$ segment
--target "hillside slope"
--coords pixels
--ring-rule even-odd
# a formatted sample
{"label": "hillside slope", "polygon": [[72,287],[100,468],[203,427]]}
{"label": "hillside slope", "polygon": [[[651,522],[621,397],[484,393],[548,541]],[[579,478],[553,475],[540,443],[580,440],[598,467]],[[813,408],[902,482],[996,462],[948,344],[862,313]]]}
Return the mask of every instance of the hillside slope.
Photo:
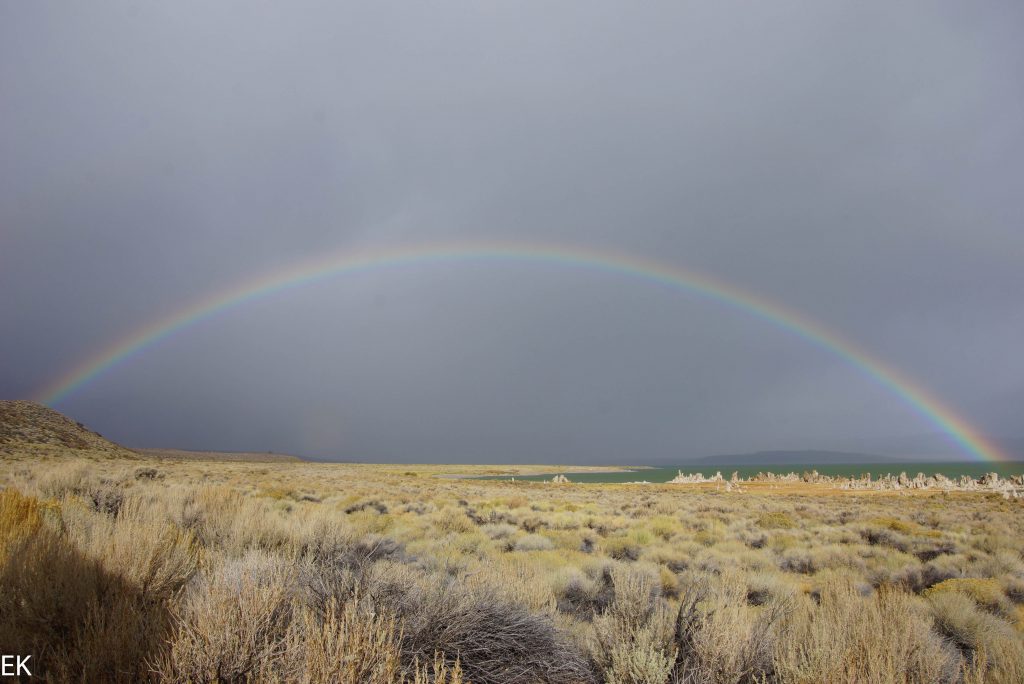
{"label": "hillside slope", "polygon": [[54,453],[72,451],[79,455],[90,454],[102,456],[138,458],[136,453],[111,441],[53,409],[32,401],[14,400],[0,400],[0,455]]}

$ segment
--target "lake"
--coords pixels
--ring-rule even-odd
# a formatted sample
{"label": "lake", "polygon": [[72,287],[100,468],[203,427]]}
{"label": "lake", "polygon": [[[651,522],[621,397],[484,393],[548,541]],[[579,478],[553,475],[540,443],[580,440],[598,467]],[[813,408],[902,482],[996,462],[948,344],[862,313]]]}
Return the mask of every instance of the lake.
{"label": "lake", "polygon": [[[904,471],[912,477],[918,473],[929,475],[941,473],[951,478],[968,475],[976,479],[987,472],[996,472],[1002,477],[1024,473],[1024,462],[990,463],[964,462],[896,462],[881,464],[779,465],[720,465],[688,465],[669,467],[645,468],[634,471],[574,474],[570,468],[563,472],[572,482],[585,483],[618,483],[644,481],[657,483],[670,481],[681,469],[685,474],[700,472],[709,477],[719,470],[727,480],[735,470],[741,478],[747,478],[761,472],[772,472],[782,474],[793,472],[798,473],[815,470],[824,475],[851,477],[870,473],[874,479],[889,473],[896,475]],[[550,480],[554,473],[535,476],[517,476],[516,480],[531,481],[541,481]],[[509,479],[509,476],[488,476],[477,479]]]}

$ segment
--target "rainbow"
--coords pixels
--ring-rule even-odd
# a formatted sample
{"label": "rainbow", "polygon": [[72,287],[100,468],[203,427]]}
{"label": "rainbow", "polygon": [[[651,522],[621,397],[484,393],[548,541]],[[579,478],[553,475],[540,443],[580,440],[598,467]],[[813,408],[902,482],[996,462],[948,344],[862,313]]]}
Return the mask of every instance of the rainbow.
{"label": "rainbow", "polygon": [[55,405],[114,366],[142,353],[175,333],[181,332],[230,308],[270,295],[316,283],[327,279],[381,269],[415,265],[442,265],[470,261],[520,261],[590,269],[627,277],[695,295],[725,305],[776,326],[838,356],[902,400],[940,430],[953,438],[972,458],[987,461],[1009,460],[1004,454],[961,417],[918,384],[850,342],[798,312],[756,294],[702,274],[639,257],[584,248],[554,245],[491,242],[350,251],[304,262],[255,278],[203,299],[140,328],[88,358],[37,392],[39,402]]}

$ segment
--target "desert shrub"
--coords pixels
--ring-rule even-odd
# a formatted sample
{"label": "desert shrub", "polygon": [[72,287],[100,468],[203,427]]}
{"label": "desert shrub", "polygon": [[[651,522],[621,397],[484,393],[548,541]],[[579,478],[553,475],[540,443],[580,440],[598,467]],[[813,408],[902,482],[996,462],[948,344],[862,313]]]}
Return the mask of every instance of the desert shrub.
{"label": "desert shrub", "polygon": [[517,533],[519,527],[505,523],[496,523],[492,524],[484,524],[479,528],[482,532],[492,539],[497,540],[505,539]]}
{"label": "desert shrub", "polygon": [[920,594],[930,587],[945,580],[958,575],[943,567],[930,563],[924,565],[908,566],[889,577],[889,584],[899,587],[911,592]]}
{"label": "desert shrub", "polygon": [[958,660],[932,630],[928,617],[915,598],[899,590],[883,590],[864,597],[850,582],[837,578],[826,583],[819,595],[820,605],[805,596],[797,600],[792,611],[785,617],[780,627],[785,637],[777,642],[772,660],[776,675],[781,681],[803,683],[843,681],[936,683],[956,681]]}
{"label": "desert shrub", "polygon": [[777,533],[768,538],[768,547],[777,553],[781,553],[797,546],[797,540],[793,535],[786,533]]}
{"label": "desert shrub", "polygon": [[667,681],[673,670],[673,655],[665,652],[658,639],[653,628],[648,625],[632,633],[630,641],[615,643],[610,646],[606,656],[608,664],[603,670],[605,684],[661,684]]}
{"label": "desert shrub", "polygon": [[607,609],[594,619],[592,640],[589,646],[592,659],[606,683],[623,684],[661,684],[667,681],[673,669],[676,653],[672,640],[672,620],[667,605],[659,596],[658,588],[647,573],[617,570],[610,573],[615,597]]}
{"label": "desert shrub", "polygon": [[377,609],[396,615],[403,625],[401,639],[403,658],[429,662],[437,652],[460,658],[464,678],[476,684],[551,684],[591,682],[593,678],[585,659],[557,629],[549,615],[532,612],[524,606],[512,602],[490,586],[469,586],[450,577],[420,574],[410,568],[401,569],[388,567],[386,572],[375,573],[368,581],[367,596]]}
{"label": "desert shrub", "polygon": [[554,545],[550,538],[537,534],[528,534],[519,538],[515,541],[514,548],[515,551],[544,551],[553,549]]}
{"label": "desert shrub", "polygon": [[797,523],[790,514],[782,511],[774,511],[772,512],[767,512],[758,517],[756,524],[760,527],[766,529],[790,529],[796,527]]}
{"label": "desert shrub", "polygon": [[595,538],[588,534],[582,536],[579,550],[583,553],[589,554],[594,552],[597,545]]}
{"label": "desert shrub", "polygon": [[377,562],[403,563],[411,560],[402,545],[389,538],[373,535],[354,538],[341,531],[333,539],[322,537],[323,544],[307,546],[300,562],[296,564],[295,579],[303,600],[323,615],[331,603],[342,604],[355,594],[364,577]]}
{"label": "desert shrub", "polygon": [[56,468],[41,478],[38,484],[39,491],[43,496],[56,500],[71,498],[81,499],[95,511],[114,516],[119,510],[124,498],[123,489],[110,479],[97,477],[85,466]]}
{"label": "desert shrub", "polygon": [[744,542],[750,549],[763,549],[768,542],[767,535],[761,534],[759,535],[752,535],[745,538]]}
{"label": "desert shrub", "polygon": [[323,615],[308,609],[302,609],[291,623],[287,632],[283,670],[287,681],[306,682],[335,682],[339,684],[394,684],[402,675],[401,651],[395,618],[359,609],[358,596],[340,605],[335,600],[330,601]]}
{"label": "desert shrub", "polygon": [[554,587],[558,610],[575,616],[580,619],[589,620],[595,615],[607,609],[615,595],[610,569],[597,573],[595,577],[591,577],[575,568],[564,572]]}
{"label": "desert shrub", "polygon": [[[557,612],[557,600],[552,588],[551,573],[556,571],[544,564],[538,563],[534,557],[512,554],[477,560],[464,574],[455,577],[470,593],[482,593],[495,596],[502,601],[523,606],[532,612],[540,613],[554,617]],[[547,560],[558,563],[557,557],[549,553]]]}
{"label": "desert shrub", "polygon": [[387,505],[380,501],[375,499],[371,500],[366,500],[347,506],[343,511],[348,514],[370,510],[376,511],[377,513],[384,514],[388,514],[388,509]]}
{"label": "desert shrub", "polygon": [[444,533],[466,533],[474,530],[476,525],[469,519],[463,511],[453,508],[446,508],[432,515],[432,520],[435,526]]}
{"label": "desert shrub", "polygon": [[522,496],[511,496],[500,501],[499,503],[510,509],[514,509],[526,507],[529,503],[529,500]]}
{"label": "desert shrub", "polygon": [[914,554],[921,562],[928,562],[944,555],[949,555],[957,553],[958,548],[953,542],[947,541],[937,543],[932,543],[919,546],[914,550]]}
{"label": "desert shrub", "polygon": [[1003,586],[1004,592],[1009,599],[1016,604],[1024,604],[1024,579],[1010,576],[1003,578]]}
{"label": "desert shrub", "polygon": [[1019,551],[1004,549],[1000,549],[991,553],[979,566],[979,572],[988,576],[996,576],[1004,574],[1009,574],[1024,577],[1024,551]]}
{"label": "desert shrub", "polygon": [[94,511],[112,516],[116,516],[120,510],[124,500],[124,493],[120,488],[113,486],[104,484],[90,489],[86,494],[85,492],[86,500]]}
{"label": "desert shrub", "polygon": [[689,586],[682,598],[676,619],[674,640],[677,648],[676,676],[683,681],[729,682],[734,683],[762,681],[772,674],[772,653],[779,621],[787,609],[788,603],[776,600],[768,602],[764,607],[754,608],[748,605],[746,585],[736,574],[727,574],[714,583],[699,581]]}
{"label": "desert shrub", "polygon": [[175,525],[150,512],[146,503],[137,498],[125,498],[115,519],[104,516],[79,516],[73,507],[65,507],[62,512],[63,529],[73,543],[90,556],[101,559],[104,569],[137,587],[142,601],[165,600],[172,598],[197,570],[199,555],[193,536]]}
{"label": "desert shrub", "polygon": [[62,499],[68,496],[78,496],[96,484],[91,469],[83,464],[66,464],[61,467],[51,468],[37,478],[36,488],[42,496],[53,499]]}
{"label": "desert shrub", "polygon": [[643,527],[634,527],[629,531],[628,536],[635,544],[642,548],[650,546],[654,539],[650,531],[649,531]]}
{"label": "desert shrub", "polygon": [[924,597],[929,598],[944,593],[958,593],[966,596],[973,600],[977,605],[987,610],[1007,616],[1011,615],[1013,611],[1012,606],[1004,594],[1000,582],[994,579],[964,578],[951,578],[936,584],[924,592]]}
{"label": "desert shrub", "polygon": [[356,594],[366,570],[364,566],[349,564],[345,562],[332,562],[306,557],[295,567],[295,585],[304,608],[322,616],[326,614],[331,605],[344,604]]}
{"label": "desert shrub", "polygon": [[906,534],[913,534],[918,528],[916,524],[889,516],[875,517],[870,522],[872,525],[886,529]]}
{"label": "desert shrub", "polygon": [[784,603],[790,602],[796,594],[796,589],[794,585],[776,573],[756,572],[743,575],[742,582],[746,591],[745,595],[747,604],[754,606],[759,606],[767,604],[772,601],[778,601]]}
{"label": "desert shrub", "polygon": [[680,529],[680,524],[677,519],[665,516],[656,516],[649,521],[649,529],[653,535],[665,541],[669,541]]}
{"label": "desert shrub", "polygon": [[[192,532],[204,547],[219,549],[238,554],[254,546],[255,539],[261,537],[265,539],[269,526],[267,517],[263,508],[234,489],[224,486],[204,486],[195,488],[181,496],[177,520],[182,527]],[[263,544],[268,547],[283,546],[286,540],[282,534],[278,544]]]}
{"label": "desert shrub", "polygon": [[[302,557],[317,562],[332,562],[353,552],[355,545],[361,541],[365,545],[370,545],[368,539],[379,538],[372,535],[362,535],[348,524],[349,520],[334,516],[320,514],[309,518],[292,520],[288,530],[290,538],[287,551],[298,557]],[[381,542],[386,545],[390,542]]]}
{"label": "desert shrub", "polygon": [[994,554],[999,551],[1004,550],[1019,552],[1021,548],[1019,539],[1012,533],[1004,529],[994,529],[990,526],[988,529],[988,533],[975,535],[971,538],[971,544],[976,548],[990,554]]}
{"label": "desert shrub", "polygon": [[35,654],[37,660],[53,663],[59,659],[66,662],[75,657],[76,647],[65,642],[65,638],[87,622],[90,604],[96,600],[95,593],[102,571],[98,561],[88,559],[74,549],[66,539],[44,521],[45,509],[36,498],[26,497],[11,488],[0,492],[0,616],[0,641],[7,652]]}
{"label": "desert shrub", "polygon": [[146,519],[136,505],[125,505],[115,519],[72,502],[44,505],[11,489],[0,493],[0,643],[14,652],[34,654],[37,674],[56,681],[75,680],[139,681],[147,676],[147,661],[156,655],[170,626],[169,603],[195,570],[197,557],[191,538],[172,525]]}
{"label": "desert shrub", "polygon": [[242,681],[273,678],[281,670],[293,603],[289,588],[293,574],[291,566],[280,558],[254,551],[237,560],[228,560],[199,576],[175,611],[175,630],[170,639],[169,651],[157,662],[155,668],[162,680],[177,682]]}
{"label": "desert shrub", "polygon": [[697,543],[706,547],[710,547],[716,544],[721,538],[715,529],[701,529],[694,534],[693,539]]}
{"label": "desert shrub", "polygon": [[862,539],[871,545],[879,545],[895,549],[904,552],[908,551],[909,545],[899,534],[895,533],[889,528],[874,528],[870,527],[862,530],[861,535]]}
{"label": "desert shrub", "polygon": [[474,523],[479,525],[492,524],[499,524],[504,523],[519,527],[519,518],[510,512],[490,508],[478,513],[471,509],[467,509],[467,515],[472,519]]}
{"label": "desert shrub", "polygon": [[414,667],[412,678],[406,678],[399,684],[464,684],[461,665],[458,659],[451,665],[442,654],[435,654],[432,664],[428,663],[421,664],[417,661]]}
{"label": "desert shrub", "polygon": [[1008,623],[979,609],[973,600],[965,593],[958,591],[941,591],[932,593],[928,598],[937,629],[959,649],[968,663],[985,672],[986,681],[1003,682],[1024,682],[1024,647],[1019,636]]}
{"label": "desert shrub", "polygon": [[660,586],[660,593],[664,596],[671,598],[675,598],[679,596],[680,588],[679,580],[675,573],[665,567],[659,567],[658,571]]}
{"label": "desert shrub", "polygon": [[583,526],[581,517],[570,512],[560,513],[554,515],[549,519],[548,524],[549,528],[561,530],[576,530]]}
{"label": "desert shrub", "polygon": [[605,540],[603,544],[604,551],[612,558],[617,560],[634,561],[639,560],[642,549],[641,545],[627,537],[614,537]]}
{"label": "desert shrub", "polygon": [[548,523],[545,519],[538,516],[530,516],[532,517],[523,518],[519,524],[527,533],[534,533],[541,529],[548,527]]}
{"label": "desert shrub", "polygon": [[422,502],[414,502],[402,505],[397,512],[400,513],[412,513],[416,515],[423,515],[434,510],[433,507]]}
{"label": "desert shrub", "polygon": [[43,525],[43,515],[45,511],[45,507],[37,498],[25,496],[15,489],[0,490],[0,543],[0,547],[5,553],[5,557],[14,551],[18,545],[40,532]]}
{"label": "desert shrub", "polygon": [[658,564],[663,565],[669,570],[675,573],[681,572],[686,570],[690,567],[691,561],[691,554],[686,553],[686,549],[674,544],[671,548],[657,547],[645,551],[644,558],[649,561]]}
{"label": "desert shrub", "polygon": [[293,500],[297,498],[295,490],[289,487],[276,485],[268,485],[260,489],[259,495],[277,501],[281,501],[286,499]]}
{"label": "desert shrub", "polygon": [[356,534],[375,534],[382,535],[388,532],[394,524],[394,517],[386,513],[379,513],[375,509],[370,508],[348,515],[344,520]]}
{"label": "desert shrub", "polygon": [[148,467],[139,467],[134,472],[134,476],[136,480],[153,480],[164,477],[156,468]]}
{"label": "desert shrub", "polygon": [[779,559],[779,568],[787,572],[803,574],[812,574],[818,571],[820,567],[811,551],[807,549],[788,549],[783,553]]}

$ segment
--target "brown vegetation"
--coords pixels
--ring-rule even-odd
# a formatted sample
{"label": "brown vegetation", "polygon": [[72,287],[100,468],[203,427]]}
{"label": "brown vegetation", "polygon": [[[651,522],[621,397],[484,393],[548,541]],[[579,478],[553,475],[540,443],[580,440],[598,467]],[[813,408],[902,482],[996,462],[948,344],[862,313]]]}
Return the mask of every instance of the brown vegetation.
{"label": "brown vegetation", "polygon": [[405,684],[768,682],[1024,682],[1024,511],[1020,502],[980,493],[835,495],[756,490],[735,494],[667,485],[577,485],[438,478],[439,467],[89,459],[23,451],[0,461],[0,640],[6,652],[32,653],[35,674],[51,681],[322,682]]}

